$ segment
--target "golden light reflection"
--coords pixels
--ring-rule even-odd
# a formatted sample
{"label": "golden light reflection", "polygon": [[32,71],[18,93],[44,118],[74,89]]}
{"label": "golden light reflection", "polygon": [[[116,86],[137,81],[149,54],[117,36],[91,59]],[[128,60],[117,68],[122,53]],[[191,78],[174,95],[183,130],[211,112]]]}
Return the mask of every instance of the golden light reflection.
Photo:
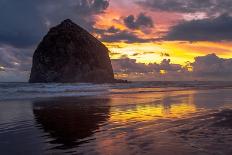
{"label": "golden light reflection", "polygon": [[166,107],[162,105],[148,106],[137,106],[136,108],[127,110],[125,111],[115,110],[111,115],[110,121],[115,122],[120,122],[139,121],[147,121],[159,119],[176,118],[180,118],[185,115],[188,114],[195,112],[196,112],[196,108],[195,105],[191,104],[177,104],[175,105],[170,105],[170,107]]}
{"label": "golden light reflection", "polygon": [[168,71],[162,70],[160,70],[160,74],[166,74],[167,72]]}
{"label": "golden light reflection", "polygon": [[[126,99],[127,103],[127,104],[132,105],[126,108],[120,108],[121,104],[120,104],[119,108],[115,107],[111,109],[110,120],[112,122],[118,122],[122,123],[122,122],[126,123],[127,122],[148,121],[162,119],[182,118],[185,116],[190,115],[196,112],[197,110],[196,106],[194,103],[194,97],[195,91],[173,91],[168,94],[164,93],[149,93],[131,94],[126,98],[124,98],[120,99],[120,97],[116,100],[111,103],[117,103],[121,101],[119,100],[125,101]],[[189,94],[187,95],[180,98],[183,94]],[[146,89],[142,91],[150,91],[150,89]],[[129,91],[133,92],[133,89]],[[159,89],[156,90],[159,91]],[[161,102],[156,102],[159,101]]]}

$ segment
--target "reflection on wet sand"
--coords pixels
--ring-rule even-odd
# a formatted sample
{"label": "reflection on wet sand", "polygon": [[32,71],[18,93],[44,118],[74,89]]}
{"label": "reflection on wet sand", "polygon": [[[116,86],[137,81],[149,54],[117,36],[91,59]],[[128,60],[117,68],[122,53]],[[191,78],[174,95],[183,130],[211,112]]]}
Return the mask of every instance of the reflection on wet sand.
{"label": "reflection on wet sand", "polygon": [[134,108],[127,110],[121,111],[123,110],[116,110],[113,112],[112,112],[110,120],[114,122],[120,122],[139,121],[147,121],[159,119],[172,118],[179,118],[184,115],[194,113],[192,112],[196,112],[196,108],[194,105],[190,104],[182,104],[172,105],[168,107],[166,107],[162,105],[158,104],[160,105],[148,105],[138,106]]}
{"label": "reflection on wet sand", "polygon": [[[127,101],[132,103],[137,101],[134,100],[135,97],[137,100],[143,100],[144,104],[136,104],[127,108],[120,106],[115,108],[111,108],[111,114],[110,121],[115,122],[127,122],[134,121],[132,122],[144,121],[148,121],[160,119],[182,118],[186,115],[194,114],[197,110],[197,108],[193,101],[193,96],[194,92],[192,90],[189,95],[182,95],[182,92],[173,92],[168,95],[166,94],[137,94],[137,96],[134,94],[131,95],[134,96],[129,99],[127,99]],[[120,101],[120,97],[115,100],[112,99],[112,102],[115,102]]]}
{"label": "reflection on wet sand", "polygon": [[40,127],[47,133],[50,134],[47,136],[52,138],[53,140],[50,141],[51,144],[57,144],[56,149],[70,149],[76,147],[81,144],[86,142],[82,139],[89,137],[95,133],[103,122],[107,121],[110,108],[108,103],[111,100],[107,99],[93,99],[77,98],[73,99],[73,98],[66,99],[49,100],[43,101],[38,101],[33,103],[33,112],[35,116],[35,119]]}
{"label": "reflection on wet sand", "polygon": [[[231,134],[232,110],[219,110],[216,105],[217,105],[224,109],[224,104],[231,103],[232,97],[228,94],[232,92],[227,90],[207,91],[196,91],[170,92],[167,94],[163,93],[135,94],[130,94],[126,96],[116,95],[112,96],[111,104],[116,105],[111,108],[111,113],[109,121],[112,124],[110,133],[104,138],[97,138],[97,150],[101,150],[101,154],[152,154],[165,155],[178,154],[182,155],[207,154],[216,154],[231,155],[231,143],[232,139]],[[218,102],[221,98],[222,95],[226,100],[222,102]],[[208,108],[210,104],[217,108],[215,109]],[[203,94],[208,94],[206,99]],[[124,104],[125,101],[131,104]],[[96,135],[95,137],[101,137]],[[221,95],[217,94],[224,93]]]}

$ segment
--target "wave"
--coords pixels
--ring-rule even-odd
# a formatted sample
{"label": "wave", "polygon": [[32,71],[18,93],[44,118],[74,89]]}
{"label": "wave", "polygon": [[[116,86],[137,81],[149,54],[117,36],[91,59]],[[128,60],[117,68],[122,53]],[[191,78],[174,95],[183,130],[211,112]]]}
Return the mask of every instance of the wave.
{"label": "wave", "polygon": [[0,83],[0,100],[17,99],[27,99],[34,98],[55,97],[76,96],[100,95],[107,92],[108,88],[108,86],[107,85],[87,84],[83,83],[77,84],[39,84],[19,83]]}
{"label": "wave", "polygon": [[135,82],[123,84],[122,83],[116,84],[88,84],[90,83],[60,84],[56,83],[50,84],[40,84],[18,83],[0,83],[0,100],[27,99],[35,98],[56,97],[69,97],[76,96],[74,97],[83,96],[93,96],[106,94],[119,94],[142,93],[164,92],[173,91],[180,91],[192,89],[211,89],[228,88],[232,88],[232,82],[201,82],[196,81],[192,82]]}

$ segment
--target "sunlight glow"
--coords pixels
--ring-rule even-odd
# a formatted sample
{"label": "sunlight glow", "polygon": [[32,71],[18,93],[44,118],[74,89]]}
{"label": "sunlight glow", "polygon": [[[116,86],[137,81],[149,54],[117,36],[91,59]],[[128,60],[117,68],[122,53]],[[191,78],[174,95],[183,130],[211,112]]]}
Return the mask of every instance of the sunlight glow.
{"label": "sunlight glow", "polygon": [[173,42],[141,43],[125,43],[121,42],[117,43],[104,43],[109,49],[111,53],[111,55],[110,55],[112,59],[118,59],[125,56],[132,59],[136,59],[137,62],[146,63],[146,64],[151,63],[159,63],[166,57],[162,56],[162,53],[166,53],[170,55],[171,62],[177,64],[186,65],[186,62],[193,62],[195,57],[199,56],[203,56],[208,54],[215,53],[220,57],[224,58],[228,58],[232,57],[232,42],[223,42],[219,43],[205,42],[196,42],[192,43],[188,42],[184,42],[172,41]]}

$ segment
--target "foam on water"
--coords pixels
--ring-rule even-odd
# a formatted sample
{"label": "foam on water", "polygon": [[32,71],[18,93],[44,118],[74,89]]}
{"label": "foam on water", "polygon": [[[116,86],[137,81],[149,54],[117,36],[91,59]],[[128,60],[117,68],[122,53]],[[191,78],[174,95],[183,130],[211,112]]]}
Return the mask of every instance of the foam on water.
{"label": "foam on water", "polygon": [[232,82],[201,82],[195,81],[193,82],[135,82],[124,84],[87,84],[89,83],[61,84],[56,83],[48,84],[40,84],[18,83],[0,83],[0,100],[28,99],[38,98],[57,97],[69,97],[74,96],[72,97],[85,96],[96,96],[104,94],[125,94],[130,93],[153,92],[160,92],[175,91],[193,89],[201,89],[224,88],[232,88]]}
{"label": "foam on water", "polygon": [[30,99],[35,98],[56,97],[76,96],[80,96],[99,95],[102,94],[107,93],[108,87],[107,85],[87,84],[83,83],[79,84],[39,84],[19,83],[0,83],[0,100],[6,100],[11,99],[9,100],[18,99]]}

